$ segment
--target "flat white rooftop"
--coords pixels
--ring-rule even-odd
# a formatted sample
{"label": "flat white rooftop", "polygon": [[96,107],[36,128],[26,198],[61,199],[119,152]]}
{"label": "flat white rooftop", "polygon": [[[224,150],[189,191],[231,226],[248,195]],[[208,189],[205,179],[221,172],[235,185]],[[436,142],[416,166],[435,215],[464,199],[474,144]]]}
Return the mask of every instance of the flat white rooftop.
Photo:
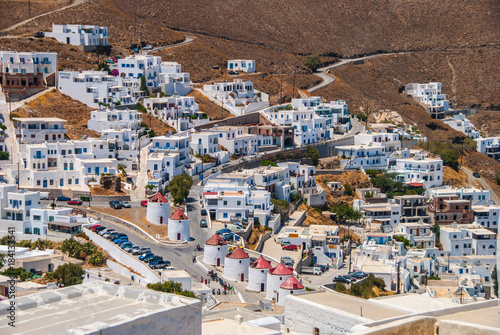
{"label": "flat white rooftop", "polygon": [[[184,324],[183,331],[187,330],[188,316],[183,320],[172,319],[165,315],[165,311],[173,312],[178,309],[177,315],[184,313],[199,316],[196,320],[191,320],[191,324],[201,325],[201,304],[200,300],[165,293],[124,286],[103,283],[95,281],[83,284],[26,296],[16,299],[16,313],[15,334],[49,334],[53,335],[64,334],[108,334],[115,333],[119,328],[124,331],[119,334],[151,334],[158,333],[159,329],[154,329],[161,323],[165,327],[170,323],[174,329],[180,324]],[[7,300],[0,302],[0,318],[7,320],[7,308],[11,302]],[[0,325],[0,334],[12,334],[12,327],[3,321]],[[163,334],[173,334],[166,330]],[[194,328],[189,334],[195,334]]]}

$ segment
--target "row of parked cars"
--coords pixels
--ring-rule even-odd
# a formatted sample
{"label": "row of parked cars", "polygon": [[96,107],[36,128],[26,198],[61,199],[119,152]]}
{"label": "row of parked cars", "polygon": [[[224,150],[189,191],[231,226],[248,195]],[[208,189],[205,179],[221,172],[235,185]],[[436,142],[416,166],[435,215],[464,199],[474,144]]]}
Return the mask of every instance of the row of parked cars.
{"label": "row of parked cars", "polygon": [[127,201],[121,201],[113,200],[109,202],[110,207],[116,209],[127,208],[131,208],[131,204]]}
{"label": "row of parked cars", "polygon": [[363,279],[368,276],[367,275],[367,274],[362,271],[355,271],[357,272],[353,272],[347,275],[340,275],[334,278],[333,281],[334,282],[340,282],[349,284],[357,281],[358,280]]}
{"label": "row of parked cars", "polygon": [[218,230],[216,233],[222,237],[225,241],[232,241],[236,240],[236,241],[240,240],[241,237],[230,230],[231,229],[223,228],[225,229]]}
{"label": "row of parked cars", "polygon": [[139,260],[143,261],[149,264],[150,268],[155,269],[162,269],[171,265],[170,261],[163,260],[163,256],[154,255],[149,247],[143,247],[136,245],[129,241],[128,236],[124,233],[120,233],[116,231],[112,228],[108,228],[104,226],[98,225],[91,226],[91,230],[105,238],[106,238],[112,241],[125,251],[134,255],[139,256]]}

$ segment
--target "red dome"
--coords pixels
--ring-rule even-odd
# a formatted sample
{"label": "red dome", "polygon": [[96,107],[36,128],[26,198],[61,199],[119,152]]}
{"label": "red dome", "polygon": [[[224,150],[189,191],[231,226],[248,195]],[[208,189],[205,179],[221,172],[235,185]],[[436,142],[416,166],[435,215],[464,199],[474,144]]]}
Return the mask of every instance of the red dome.
{"label": "red dome", "polygon": [[282,284],[280,286],[281,289],[295,290],[299,290],[304,289],[304,286],[293,276],[291,276]]}
{"label": "red dome", "polygon": [[187,220],[188,218],[188,216],[180,209],[179,209],[169,218],[172,220]]}
{"label": "red dome", "polygon": [[220,245],[225,245],[227,244],[225,240],[217,234],[214,234],[214,235],[204,243],[207,245],[217,246]]}
{"label": "red dome", "polygon": [[244,259],[249,258],[249,256],[242,248],[238,247],[236,247],[233,251],[226,256],[227,258],[236,259]]}
{"label": "red dome", "polygon": [[278,266],[272,269],[271,269],[270,273],[273,275],[291,275],[293,274],[293,270],[292,269],[287,267],[282,263],[281,262]]}
{"label": "red dome", "polygon": [[260,256],[253,264],[253,268],[258,269],[271,269],[272,267],[270,263],[262,256]]}
{"label": "red dome", "polygon": [[168,203],[168,201],[162,194],[158,192],[149,200],[149,202],[162,203]]}

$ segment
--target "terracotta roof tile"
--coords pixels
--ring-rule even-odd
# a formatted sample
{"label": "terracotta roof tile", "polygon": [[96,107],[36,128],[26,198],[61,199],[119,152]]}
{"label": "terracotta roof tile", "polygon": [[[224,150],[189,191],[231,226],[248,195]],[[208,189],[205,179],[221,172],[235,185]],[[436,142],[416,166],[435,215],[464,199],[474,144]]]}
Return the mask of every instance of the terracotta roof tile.
{"label": "terracotta roof tile", "polygon": [[169,218],[172,220],[187,220],[188,218],[188,216],[180,209],[179,209]]}
{"label": "terracotta roof tile", "polygon": [[281,262],[278,266],[272,269],[271,269],[270,273],[274,275],[291,275],[293,274],[293,270],[291,268],[287,267],[282,263]]}
{"label": "terracotta roof tile", "polygon": [[244,259],[249,258],[249,256],[242,248],[238,247],[236,247],[233,251],[226,256],[227,258],[236,259]]}
{"label": "terracotta roof tile", "polygon": [[261,256],[253,263],[253,267],[256,269],[271,269],[272,267],[269,261],[268,261],[262,256]]}
{"label": "terracotta roof tile", "polygon": [[162,203],[168,203],[168,201],[162,194],[158,192],[149,200],[149,202]]}
{"label": "terracotta roof tile", "polygon": [[227,243],[220,235],[216,234],[215,233],[212,237],[205,242],[206,245],[211,245],[215,246],[220,245],[227,245]]}
{"label": "terracotta roof tile", "polygon": [[299,290],[304,289],[304,287],[294,276],[290,276],[282,285],[281,283],[280,288],[284,289],[293,290]]}

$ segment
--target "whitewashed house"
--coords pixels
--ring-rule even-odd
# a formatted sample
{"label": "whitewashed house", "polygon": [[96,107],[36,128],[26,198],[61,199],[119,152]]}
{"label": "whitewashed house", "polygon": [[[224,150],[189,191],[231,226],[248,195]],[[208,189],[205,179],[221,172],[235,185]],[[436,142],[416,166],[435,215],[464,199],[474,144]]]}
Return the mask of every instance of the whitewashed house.
{"label": "whitewashed house", "polygon": [[486,138],[476,138],[477,146],[476,150],[481,153],[486,155],[498,161],[500,161],[500,137],[490,137]]}
{"label": "whitewashed house", "polygon": [[108,28],[106,27],[91,25],[76,25],[68,24],[60,25],[52,24],[52,32],[45,32],[45,37],[52,37],[64,44],[69,44],[81,47],[86,52],[94,51],[98,47],[103,47],[108,46],[108,41],[109,35]]}
{"label": "whitewashed house", "polygon": [[440,226],[440,241],[443,247],[443,250],[449,252],[451,256],[465,256],[472,255],[472,236],[468,233],[466,229],[460,229],[455,225],[450,226]]}
{"label": "whitewashed house", "polygon": [[322,98],[318,96],[308,97],[292,99],[291,106],[299,110],[312,110],[319,116],[325,118],[328,125],[339,127],[344,131],[347,131],[351,129],[351,121],[350,123],[351,116],[348,111],[348,106],[346,100],[339,100],[327,102],[322,102]]}
{"label": "whitewashed house", "polygon": [[485,228],[489,228],[498,229],[499,225],[500,211],[500,206],[496,205],[489,204],[481,205],[474,205],[474,203],[471,207],[474,213],[474,222],[480,225]]}
{"label": "whitewashed house", "polygon": [[449,102],[446,98],[446,95],[442,93],[441,83],[437,82],[433,82],[425,84],[411,83],[406,85],[406,93],[413,96],[413,98],[424,105],[430,114],[432,118],[437,119],[443,119],[445,115],[445,112],[449,110]]}
{"label": "whitewashed house", "polygon": [[19,143],[31,144],[40,143],[48,143],[66,141],[66,135],[68,131],[65,127],[66,120],[54,117],[48,118],[29,117],[27,118],[13,118],[13,122],[16,137]]}
{"label": "whitewashed house", "polygon": [[448,125],[452,128],[463,133],[472,139],[476,139],[480,137],[480,131],[476,129],[476,127],[471,123],[469,119],[466,118],[464,114],[460,113],[460,114],[452,116],[443,120],[444,123]]}
{"label": "whitewashed house", "polygon": [[143,104],[150,114],[161,119],[161,120],[174,128],[178,131],[185,131],[197,126],[203,125],[209,123],[210,121],[206,113],[199,111],[198,105],[195,101],[194,97],[182,97],[178,95],[170,97],[145,98]]}
{"label": "whitewashed house", "polygon": [[140,87],[138,83],[131,80],[125,77],[109,75],[106,71],[58,71],[58,87],[61,92],[93,108],[98,108],[104,105],[109,105],[113,106],[120,105],[135,105],[140,97],[144,96],[145,92],[140,91]]}
{"label": "whitewashed house", "polygon": [[359,199],[355,199],[353,205],[353,209],[360,211],[363,215],[363,217],[367,225],[372,228],[376,227],[385,232],[389,232],[394,230],[398,227],[400,223],[401,213],[401,206],[394,202],[378,203],[374,203],[366,204],[365,201]]}
{"label": "whitewashed house", "polygon": [[400,223],[398,229],[395,230],[395,235],[402,236],[408,240],[414,245],[412,246],[422,249],[435,248],[435,235],[432,231],[432,227],[429,223],[409,222],[404,223]]}
{"label": "whitewashed house", "polygon": [[316,184],[316,168],[315,166],[289,162],[278,163],[278,166],[288,168],[290,178],[291,192],[295,193],[299,191],[310,206],[323,206],[326,201],[326,190],[320,185]]}
{"label": "whitewashed house", "polygon": [[252,73],[256,72],[256,64],[255,60],[243,60],[239,59],[237,60],[228,60],[227,68],[230,72],[231,70],[236,71],[241,71],[247,73]]}
{"label": "whitewashed house", "polygon": [[114,129],[124,129],[139,130],[141,127],[142,118],[142,114],[136,110],[132,109],[117,110],[119,109],[106,109],[104,110],[96,110],[91,112],[90,118],[88,122],[88,129],[93,130],[100,133],[105,130]]}
{"label": "whitewashed house", "polygon": [[168,95],[173,95],[176,93],[182,96],[189,94],[192,90],[190,78],[190,73],[182,72],[181,65],[175,62],[161,62],[160,67],[159,79],[159,83],[162,92]]}
{"label": "whitewashed house", "polygon": [[[202,131],[204,132],[200,132],[192,133],[191,136],[190,146],[193,155],[200,155],[198,156],[208,155],[217,159],[217,163],[221,164],[229,162],[229,152],[221,150],[219,146],[219,137],[217,133]],[[203,164],[203,170],[205,170],[212,167],[214,164]],[[201,160],[197,160],[200,166],[198,171],[201,171]]]}
{"label": "whitewashed house", "polygon": [[270,144],[272,140],[272,136],[266,136],[259,134],[250,134],[244,133],[244,127],[218,126],[206,131],[218,134],[218,142],[223,147],[231,154],[235,154],[243,156],[247,155],[251,155],[259,151],[259,143],[264,145],[268,143]]}
{"label": "whitewashed house", "polygon": [[396,166],[391,166],[390,172],[395,172],[397,180],[401,181],[409,185],[416,187],[422,186],[426,189],[443,185],[443,162],[441,158],[431,158],[424,154],[416,154],[412,157],[408,158],[396,158]]}

